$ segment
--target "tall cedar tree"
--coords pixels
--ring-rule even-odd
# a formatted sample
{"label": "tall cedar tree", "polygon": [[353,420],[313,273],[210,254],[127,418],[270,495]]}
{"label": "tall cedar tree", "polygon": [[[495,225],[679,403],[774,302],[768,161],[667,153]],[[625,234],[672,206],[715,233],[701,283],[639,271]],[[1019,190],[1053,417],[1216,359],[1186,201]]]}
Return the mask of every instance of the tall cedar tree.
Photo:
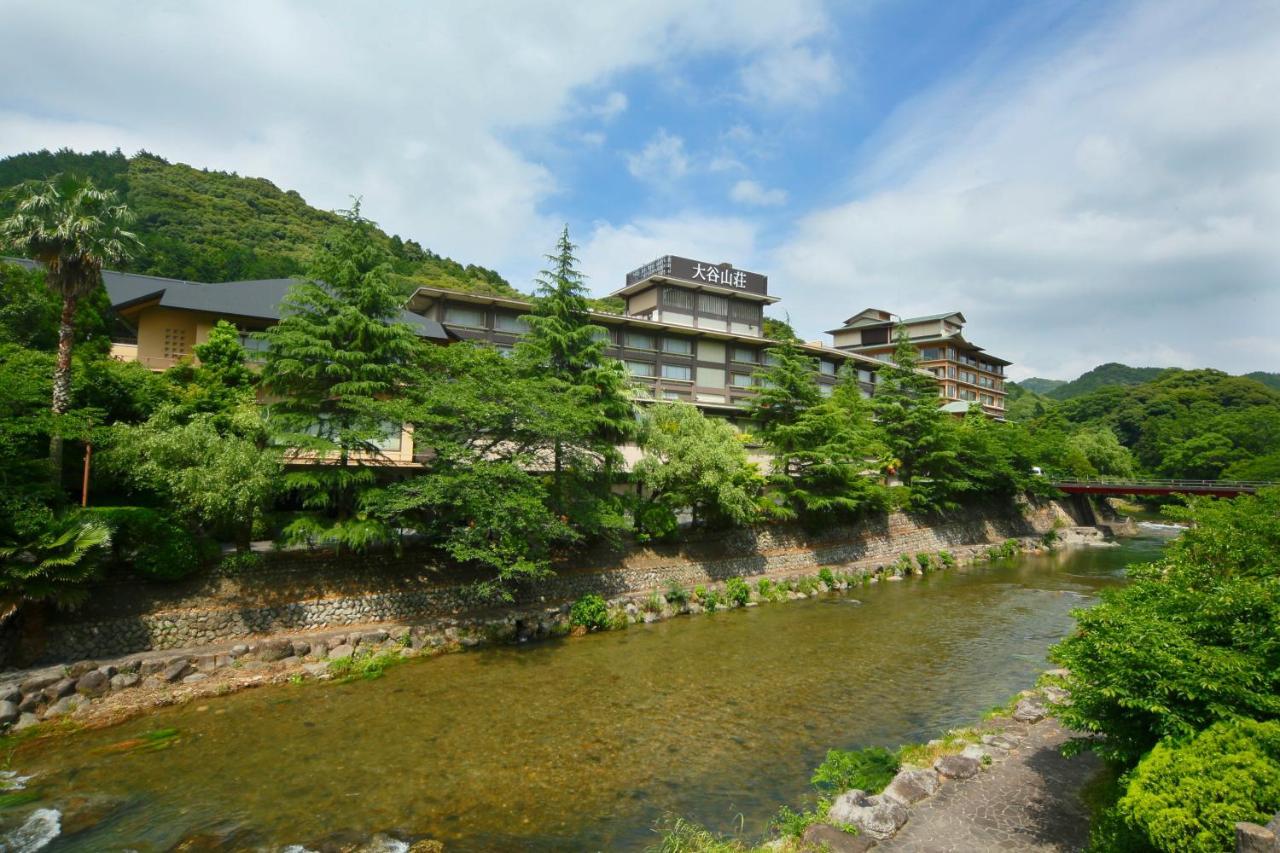
{"label": "tall cedar tree", "polygon": [[[71,360],[79,302],[102,289],[103,265],[122,265],[140,244],[136,236],[125,228],[133,221],[133,215],[113,191],[98,189],[91,180],[63,173],[45,181],[25,182],[14,189],[15,212],[0,223],[0,243],[44,265],[48,287],[61,298],[57,355],[54,368],[51,409],[56,418],[66,413],[71,405]],[[50,436],[50,462],[55,481],[61,481],[63,437],[56,424]]]}
{"label": "tall cedar tree", "polygon": [[330,233],[312,261],[308,279],[293,285],[283,303],[281,322],[260,336],[269,345],[260,385],[275,401],[269,406],[268,425],[274,441],[294,456],[318,456],[318,463],[287,474],[285,483],[315,515],[298,519],[285,530],[286,540],[326,542],[357,549],[390,538],[390,527],[364,513],[363,498],[375,484],[374,469],[387,463],[379,448],[391,432],[401,429],[399,390],[412,379],[421,344],[411,327],[397,320],[403,302],[392,280],[391,257],[375,238],[375,225],[361,217],[358,204],[344,215],[345,221]]}
{"label": "tall cedar tree", "polygon": [[[575,247],[565,226],[557,243],[556,254],[546,256],[551,266],[540,274],[532,312],[527,318],[530,330],[517,349],[517,357],[528,375],[552,378],[565,400],[589,415],[589,428],[580,435],[556,436],[551,447],[553,470],[552,499],[557,510],[570,514],[570,504],[579,499],[607,495],[612,471],[620,459],[615,446],[634,431],[633,407],[627,391],[627,377],[619,361],[606,356],[607,330],[592,323],[584,277],[576,268]],[[577,487],[600,495],[571,494],[566,490],[567,471],[578,481]]]}
{"label": "tall cedar tree", "polygon": [[918,359],[916,348],[909,342],[904,326],[897,329],[895,354],[892,361],[879,370],[875,395],[872,399],[872,409],[892,459],[891,464],[904,484],[909,485],[917,478],[939,478],[949,473],[955,462],[954,431],[947,415],[939,406],[938,387],[934,378],[917,371]]}

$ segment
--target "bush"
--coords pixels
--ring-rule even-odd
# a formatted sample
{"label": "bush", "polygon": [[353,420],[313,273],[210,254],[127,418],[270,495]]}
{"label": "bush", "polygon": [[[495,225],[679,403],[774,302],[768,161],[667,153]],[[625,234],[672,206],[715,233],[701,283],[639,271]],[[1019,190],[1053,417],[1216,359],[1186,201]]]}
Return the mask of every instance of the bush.
{"label": "bush", "polygon": [[819,570],[818,575],[819,580],[827,585],[830,590],[835,587],[836,579],[831,569],[827,567],[824,567]]}
{"label": "bush", "polygon": [[708,590],[700,586],[695,589],[695,595],[699,598],[702,605],[708,612],[713,612],[724,603],[724,599],[718,591],[714,589]]}
{"label": "bush", "polygon": [[1234,849],[1234,824],[1243,820],[1265,825],[1280,808],[1280,722],[1239,719],[1216,723],[1189,741],[1159,743],[1135,768],[1116,810],[1135,828],[1141,831],[1156,849],[1164,851],[1218,851]]}
{"label": "bush", "polygon": [[805,595],[809,595],[817,591],[817,581],[815,578],[806,576],[801,578],[796,584],[796,591]]}
{"label": "bush", "polygon": [[774,587],[773,582],[767,578],[762,578],[757,581],[757,589],[762,598],[770,598]]}
{"label": "bush", "polygon": [[601,630],[610,627],[610,619],[606,602],[599,594],[589,593],[575,601],[570,612],[570,621],[572,625],[584,627],[590,631]]}
{"label": "bush", "polygon": [[106,521],[113,529],[113,555],[117,562],[130,564],[137,573],[147,578],[159,580],[177,580],[189,575],[198,569],[201,561],[201,549],[199,541],[188,529],[163,512],[148,507],[96,507],[87,511]]}
{"label": "bush", "polygon": [[683,607],[689,602],[689,594],[687,590],[676,581],[672,580],[665,594],[666,601],[675,607]]}
{"label": "bush", "polygon": [[953,555],[948,551],[943,550],[938,553],[938,558],[942,566],[948,569],[952,568],[956,565],[956,561]]}
{"label": "bush", "polygon": [[741,607],[750,601],[750,589],[746,582],[741,578],[737,577],[731,577],[726,582],[726,596],[729,601]]}
{"label": "bush", "polygon": [[932,568],[932,562],[931,555],[927,553],[921,552],[916,555],[916,561],[919,567],[922,572],[929,572]]}
{"label": "bush", "polygon": [[347,657],[333,660],[328,663],[327,669],[331,676],[338,680],[347,681],[358,679],[372,680],[382,676],[388,668],[404,660],[396,650],[386,650],[373,653],[357,653]]}
{"label": "bush", "polygon": [[643,608],[646,612],[655,614],[663,612],[664,604],[662,597],[656,592],[651,592],[644,603]]}
{"label": "bush", "polygon": [[638,507],[634,513],[634,520],[637,533],[637,539],[642,542],[653,540],[671,540],[679,530],[679,524],[676,514],[665,504],[648,501]]}
{"label": "bush", "polygon": [[888,785],[899,769],[899,760],[893,751],[880,747],[871,747],[857,751],[829,750],[824,760],[815,770],[810,782],[818,789],[834,795],[855,788],[871,793],[878,793]]}
{"label": "bush", "polygon": [[894,574],[901,576],[908,576],[914,573],[914,565],[910,557],[905,554],[900,554],[894,566]]}
{"label": "bush", "polygon": [[229,573],[242,573],[255,571],[263,568],[266,562],[264,556],[260,553],[252,551],[236,551],[223,556],[218,568]]}

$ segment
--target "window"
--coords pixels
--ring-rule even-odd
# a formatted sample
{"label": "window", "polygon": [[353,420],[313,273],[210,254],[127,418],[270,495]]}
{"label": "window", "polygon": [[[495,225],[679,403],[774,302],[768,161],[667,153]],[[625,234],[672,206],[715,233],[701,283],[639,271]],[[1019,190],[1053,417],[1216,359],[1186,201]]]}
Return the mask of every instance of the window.
{"label": "window", "polygon": [[758,351],[748,347],[733,346],[731,358],[733,362],[758,364]]}
{"label": "window", "polygon": [[774,366],[778,364],[778,360],[777,355],[770,351],[765,351],[763,358],[763,363],[768,366]]}
{"label": "window", "polygon": [[700,293],[697,296],[697,302],[698,310],[702,313],[712,314],[720,316],[727,316],[728,312],[729,300],[725,297],[712,294]]}
{"label": "window", "polygon": [[698,393],[695,398],[700,402],[715,403],[725,403],[727,398],[722,394]]}
{"label": "window", "polygon": [[693,355],[693,341],[686,338],[667,337],[663,339],[663,351],[669,353],[683,355]]}
{"label": "window", "polygon": [[695,307],[695,293],[678,288],[670,287],[665,287],[663,291],[663,300],[665,305],[669,307],[685,309],[692,311]]}
{"label": "window", "polygon": [[818,386],[820,395],[827,397],[831,396],[833,394],[835,386],[828,384],[821,384]]}
{"label": "window", "polygon": [[486,327],[484,310],[475,306],[449,304],[445,308],[445,323],[465,327],[481,329]]}
{"label": "window", "polygon": [[824,360],[820,360],[819,365],[820,374],[831,376],[835,376],[837,368],[835,363]]}
{"label": "window", "polygon": [[863,329],[861,333],[861,345],[885,344],[889,342],[889,332],[888,328],[882,328],[880,329]]}
{"label": "window", "polygon": [[734,300],[729,304],[729,315],[732,320],[742,323],[755,324],[759,324],[761,319],[762,310],[759,305]]}
{"label": "window", "polygon": [[663,364],[661,368],[661,374],[663,378],[668,379],[684,381],[692,381],[692,369],[689,365],[667,364]]}
{"label": "window", "polygon": [[731,376],[731,386],[739,388],[749,388],[754,387],[755,383],[753,375],[740,373],[733,373]]}
{"label": "window", "polygon": [[726,382],[726,373],[724,369],[699,366],[696,373],[697,385],[703,387],[710,387],[721,388],[725,386]]}
{"label": "window", "polygon": [[247,356],[247,361],[251,363],[261,363],[265,361],[265,354],[270,348],[269,342],[252,337],[250,332],[242,332],[239,336],[241,346],[246,350]]}
{"label": "window", "polygon": [[957,375],[957,369],[953,366],[948,366],[946,369],[947,378],[955,379]]}
{"label": "window", "polygon": [[495,325],[497,330],[519,334],[526,332],[528,328],[525,320],[521,315],[502,313],[497,313],[495,320]]}
{"label": "window", "polygon": [[683,395],[674,391],[664,390],[661,394],[662,399],[667,400],[675,400],[675,401],[687,399],[687,395]]}
{"label": "window", "polygon": [[926,361],[933,360],[938,360],[942,359],[944,355],[944,351],[939,348],[926,348],[921,351],[921,359]]}
{"label": "window", "polygon": [[166,328],[164,332],[163,351],[164,358],[179,358],[190,353],[187,342],[187,330]]}
{"label": "window", "polygon": [[626,331],[624,337],[624,345],[629,348],[635,349],[656,350],[657,346],[655,337],[651,334],[633,331]]}
{"label": "window", "polygon": [[648,362],[626,361],[625,365],[630,375],[636,377],[653,377],[655,373],[655,368],[654,364]]}

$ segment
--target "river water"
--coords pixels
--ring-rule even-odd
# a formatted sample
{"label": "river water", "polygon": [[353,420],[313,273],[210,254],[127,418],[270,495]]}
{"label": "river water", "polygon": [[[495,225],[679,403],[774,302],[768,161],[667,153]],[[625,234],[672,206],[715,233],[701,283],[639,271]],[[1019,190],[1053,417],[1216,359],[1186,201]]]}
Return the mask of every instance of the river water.
{"label": "river water", "polygon": [[405,663],[378,680],[345,684],[308,683],[260,689],[158,712],[122,725],[19,748],[12,761],[41,799],[0,812],[0,820],[13,827],[39,808],[47,823],[51,808],[61,813],[61,830],[45,851],[162,850],[203,833],[226,839],[227,826],[241,827],[232,844],[275,849],[385,832],[442,839],[448,850],[639,850],[656,840],[652,827],[664,814],[677,814],[721,830],[760,832],[781,803],[800,804],[811,772],[829,747],[895,746],[967,724],[1031,683],[1046,666],[1046,649],[1072,628],[1071,609],[1089,605],[1102,588],[1122,582],[1124,565],[1156,558],[1169,532],[1151,530],[1116,547],[1067,550],[862,587],[848,594],[677,619],[616,632],[519,647],[492,648]]}

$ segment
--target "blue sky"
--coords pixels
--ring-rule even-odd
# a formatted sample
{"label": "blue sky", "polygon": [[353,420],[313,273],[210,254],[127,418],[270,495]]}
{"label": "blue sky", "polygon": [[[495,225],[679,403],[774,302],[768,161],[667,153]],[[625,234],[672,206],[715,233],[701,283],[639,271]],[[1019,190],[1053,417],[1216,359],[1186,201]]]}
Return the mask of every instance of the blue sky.
{"label": "blue sky", "polygon": [[1280,110],[1280,6],[1269,0],[1128,0],[1065,2],[743,0],[572,2],[383,3],[361,8],[337,2],[0,2],[13,38],[0,60],[0,155],[43,147],[148,149],[174,160],[268,178],[320,207],[342,208],[353,193],[384,227],[464,262],[490,265],[526,290],[562,223],[568,222],[596,293],[614,290],[628,270],[668,251],[766,272],[784,313],[808,340],[868,305],[907,315],[962,310],[972,339],[1015,362],[1014,376],[1072,377],[1102,362],[1280,370]]}

